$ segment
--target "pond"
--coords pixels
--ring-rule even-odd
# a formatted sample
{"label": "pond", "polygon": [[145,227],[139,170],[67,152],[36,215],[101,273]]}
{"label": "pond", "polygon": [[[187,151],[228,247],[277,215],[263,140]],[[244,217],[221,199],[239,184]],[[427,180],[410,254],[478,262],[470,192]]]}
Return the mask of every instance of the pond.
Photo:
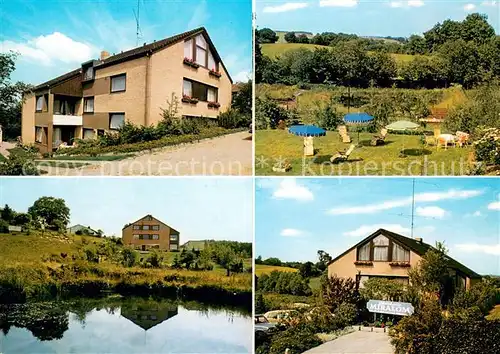
{"label": "pond", "polygon": [[0,353],[128,353],[250,353],[252,349],[253,327],[250,313],[242,309],[231,307],[215,307],[195,302],[179,302],[175,300],[113,297],[104,299],[83,299],[66,301],[33,303],[14,305],[0,305]]}

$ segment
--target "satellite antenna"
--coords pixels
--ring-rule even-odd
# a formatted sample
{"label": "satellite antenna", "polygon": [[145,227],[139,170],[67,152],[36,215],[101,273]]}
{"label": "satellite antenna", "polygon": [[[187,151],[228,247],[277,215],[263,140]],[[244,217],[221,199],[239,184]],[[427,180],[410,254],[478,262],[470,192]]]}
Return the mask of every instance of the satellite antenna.
{"label": "satellite antenna", "polygon": [[142,32],[140,26],[140,0],[137,0],[137,11],[135,10],[133,10],[136,22],[136,47],[140,46],[139,45],[139,42],[142,36]]}

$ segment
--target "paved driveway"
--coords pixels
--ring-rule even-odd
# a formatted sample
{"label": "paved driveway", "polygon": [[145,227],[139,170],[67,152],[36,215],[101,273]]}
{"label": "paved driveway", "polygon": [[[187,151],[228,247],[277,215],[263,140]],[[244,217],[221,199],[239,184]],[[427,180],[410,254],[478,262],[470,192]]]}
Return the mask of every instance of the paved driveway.
{"label": "paved driveway", "polygon": [[387,333],[379,332],[358,331],[342,336],[336,339],[304,352],[304,354],[348,354],[393,354],[393,349],[390,343],[390,339]]}
{"label": "paved driveway", "polygon": [[252,175],[252,144],[251,135],[247,132],[241,132],[210,139],[204,140],[197,143],[187,144],[159,149],[152,153],[144,152],[134,157],[119,161],[103,162],[93,162],[88,166],[72,169],[56,167],[43,167],[49,175],[93,176],[106,175],[116,176],[157,175]]}

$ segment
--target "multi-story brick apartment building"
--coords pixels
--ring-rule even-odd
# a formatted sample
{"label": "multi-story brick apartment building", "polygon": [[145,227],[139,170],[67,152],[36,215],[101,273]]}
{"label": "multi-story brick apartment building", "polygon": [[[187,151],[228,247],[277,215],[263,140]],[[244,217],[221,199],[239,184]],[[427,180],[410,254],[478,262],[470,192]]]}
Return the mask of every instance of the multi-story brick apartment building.
{"label": "multi-story brick apartment building", "polygon": [[125,225],[122,231],[122,241],[124,245],[132,247],[137,250],[146,251],[150,249],[157,249],[167,251],[178,251],[180,242],[180,233],[176,230],[150,215],[147,215],[142,218],[130,224]]}
{"label": "multi-story brick apartment building", "polygon": [[118,129],[126,120],[137,125],[151,126],[162,120],[162,109],[167,108],[167,100],[172,100],[172,94],[178,98],[178,114],[187,117],[196,117],[217,118],[220,113],[230,108],[231,102],[232,80],[205,28],[199,28],[111,56],[103,50],[99,59],[86,62],[77,69],[37,86],[30,93],[25,93],[22,114],[22,143],[34,144],[43,152],[52,151],[64,143],[71,145],[75,138],[86,139]]}

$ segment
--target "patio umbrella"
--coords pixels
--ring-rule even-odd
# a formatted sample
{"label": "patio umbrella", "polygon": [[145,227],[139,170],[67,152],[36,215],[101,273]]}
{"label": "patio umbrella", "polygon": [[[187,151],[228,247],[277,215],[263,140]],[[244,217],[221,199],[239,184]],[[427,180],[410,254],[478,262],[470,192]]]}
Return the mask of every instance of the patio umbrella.
{"label": "patio umbrella", "polygon": [[[421,126],[420,125],[409,121],[400,120],[402,121],[397,121],[386,126],[386,128],[390,131],[401,131],[399,132],[412,131],[417,129]],[[401,151],[404,151],[405,139],[405,137],[403,137],[403,150]]]}
{"label": "patio umbrella", "polygon": [[[366,113],[362,112],[358,113],[348,113],[348,114],[344,116],[344,122],[348,125],[353,125],[358,126],[363,125],[367,125],[374,120],[374,117]],[[358,145],[360,139],[359,137],[360,133],[358,128]]]}
{"label": "patio umbrella", "polygon": [[323,129],[316,126],[310,125],[296,125],[292,126],[288,129],[289,133],[299,136],[304,137],[304,153],[306,156],[310,156],[314,155],[313,141],[313,137],[325,136],[327,131]]}

